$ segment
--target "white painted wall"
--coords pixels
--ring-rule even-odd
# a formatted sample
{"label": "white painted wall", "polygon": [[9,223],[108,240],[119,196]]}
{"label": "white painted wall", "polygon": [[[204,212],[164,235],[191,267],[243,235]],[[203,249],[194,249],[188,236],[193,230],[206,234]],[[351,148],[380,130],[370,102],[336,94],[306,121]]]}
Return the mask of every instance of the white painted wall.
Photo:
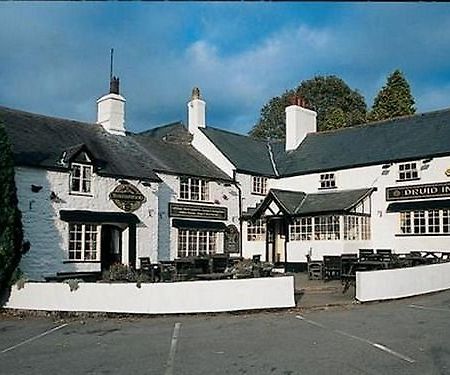
{"label": "white painted wall", "polygon": [[[68,223],[59,220],[59,210],[80,210],[122,212],[109,198],[109,193],[119,184],[116,179],[104,177],[94,174],[92,180],[92,196],[69,195],[69,173],[48,171],[42,169],[22,167],[16,167],[15,172],[15,178],[24,231],[24,240],[30,241],[31,249],[22,259],[20,267],[28,279],[41,281],[44,276],[54,274],[58,272],[83,272],[100,270],[100,263],[88,263],[78,262],[64,263],[68,258]],[[139,218],[142,223],[137,225],[137,259],[141,256],[149,256],[156,261],[158,236],[157,226],[158,210],[157,195],[158,183],[153,183],[148,187],[135,180],[127,180],[140,190],[147,200],[134,214]],[[124,264],[128,261],[128,231],[124,231],[122,239],[122,251]],[[30,190],[32,184],[43,187],[38,193],[34,193]],[[50,196],[53,191],[58,196],[59,201],[51,201]]]}
{"label": "white painted wall", "polygon": [[450,289],[450,263],[443,263],[441,264],[427,265],[408,268],[376,271],[357,272],[356,277],[356,299],[363,302],[401,298]]}
{"label": "white painted wall", "polygon": [[[160,185],[158,193],[159,206],[158,210],[159,252],[159,260],[172,260],[177,258],[178,234],[178,229],[172,226],[172,218],[169,217],[169,202],[183,203],[195,205],[203,205],[221,207],[226,207],[228,210],[228,219],[223,221],[226,225],[233,224],[239,229],[239,195],[235,185],[221,182],[209,181],[209,202],[179,200],[180,188],[180,179],[177,175],[157,174],[163,182]],[[223,233],[220,231],[218,241],[218,248],[222,253],[223,249]],[[194,219],[198,221],[203,219]]]}
{"label": "white painted wall", "polygon": [[14,309],[57,311],[76,311],[157,314],[188,313],[213,312],[276,308],[286,308],[295,306],[294,295],[294,277],[285,277],[232,280],[206,281],[142,284],[140,289],[134,284],[112,283],[80,283],[78,289],[71,292],[68,284],[60,283],[26,283],[24,288],[19,290],[17,286],[13,286],[10,297],[4,307]]}

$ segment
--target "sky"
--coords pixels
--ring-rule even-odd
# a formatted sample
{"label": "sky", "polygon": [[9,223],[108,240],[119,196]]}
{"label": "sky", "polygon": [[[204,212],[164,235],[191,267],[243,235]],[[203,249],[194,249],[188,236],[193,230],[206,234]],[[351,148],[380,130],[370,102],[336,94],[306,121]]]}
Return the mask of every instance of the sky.
{"label": "sky", "polygon": [[96,100],[109,90],[110,47],[115,49],[114,73],[120,77],[121,92],[126,99],[126,125],[128,130],[137,132],[174,121],[186,122],[188,101],[193,87],[198,86],[207,105],[207,125],[246,134],[258,120],[261,107],[272,98],[316,75],[338,75],[351,87],[362,93],[369,108],[376,94],[386,81],[386,76],[396,69],[403,71],[411,86],[418,112],[423,112],[450,107],[450,3],[353,3],[237,2],[83,2],[79,3],[3,2],[0,7],[0,105],[53,116],[91,122],[96,121]]}

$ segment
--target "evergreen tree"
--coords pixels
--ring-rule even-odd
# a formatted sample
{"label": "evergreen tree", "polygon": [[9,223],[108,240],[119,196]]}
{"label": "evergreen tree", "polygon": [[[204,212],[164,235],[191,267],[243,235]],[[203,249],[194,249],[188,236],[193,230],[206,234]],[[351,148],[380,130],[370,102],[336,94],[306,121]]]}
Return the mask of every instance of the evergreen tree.
{"label": "evergreen tree", "polygon": [[297,94],[305,99],[309,107],[317,112],[317,123],[318,131],[330,130],[362,123],[366,122],[366,112],[367,110],[364,98],[358,91],[352,89],[341,79],[332,75],[330,76],[317,76],[311,79],[301,82],[299,86],[295,89],[287,91],[279,97],[272,98],[261,110],[260,118],[258,122],[249,133],[252,137],[264,139],[284,139],[285,135],[285,110],[286,106],[290,105],[290,99],[293,94]]}
{"label": "evergreen tree", "polygon": [[372,110],[369,115],[369,121],[376,121],[388,119],[396,117],[415,114],[416,110],[414,106],[415,102],[410,89],[410,85],[400,70],[395,70],[387,79],[387,83],[384,85],[375,98]]}
{"label": "evergreen tree", "polygon": [[18,203],[14,178],[14,167],[11,149],[6,132],[0,121],[0,291],[6,289],[11,278],[21,259],[23,234],[22,231],[21,214],[18,208]]}

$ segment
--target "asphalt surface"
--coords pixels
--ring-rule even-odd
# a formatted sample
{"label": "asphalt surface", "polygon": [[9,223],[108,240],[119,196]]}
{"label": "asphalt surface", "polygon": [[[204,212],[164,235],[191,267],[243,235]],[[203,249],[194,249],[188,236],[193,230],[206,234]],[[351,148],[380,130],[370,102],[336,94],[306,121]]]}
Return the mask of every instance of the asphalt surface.
{"label": "asphalt surface", "polygon": [[0,315],[0,374],[193,374],[432,374],[450,374],[450,291],[431,295],[383,303],[348,306],[323,310],[297,310],[244,314],[119,318],[73,318],[64,320],[30,317],[22,318]]}

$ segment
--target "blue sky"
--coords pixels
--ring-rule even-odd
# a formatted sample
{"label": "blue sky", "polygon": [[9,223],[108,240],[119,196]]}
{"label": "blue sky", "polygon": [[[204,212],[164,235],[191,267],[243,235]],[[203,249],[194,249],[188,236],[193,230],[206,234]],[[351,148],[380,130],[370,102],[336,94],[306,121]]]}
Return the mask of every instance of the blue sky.
{"label": "blue sky", "polygon": [[186,104],[193,86],[199,86],[207,103],[207,121],[209,125],[244,133],[257,121],[261,106],[271,98],[318,74],[336,74],[364,95],[369,106],[389,73],[398,68],[404,72],[411,85],[420,112],[450,107],[450,4],[440,3],[241,3],[182,3],[178,2],[146,3],[133,2],[123,3],[29,3],[0,3],[0,105],[61,117],[94,122],[96,117],[96,99],[107,91],[109,76],[109,49],[115,47],[115,73],[120,76],[122,93],[127,98],[126,119],[128,130],[139,131],[176,120],[186,121]]}

